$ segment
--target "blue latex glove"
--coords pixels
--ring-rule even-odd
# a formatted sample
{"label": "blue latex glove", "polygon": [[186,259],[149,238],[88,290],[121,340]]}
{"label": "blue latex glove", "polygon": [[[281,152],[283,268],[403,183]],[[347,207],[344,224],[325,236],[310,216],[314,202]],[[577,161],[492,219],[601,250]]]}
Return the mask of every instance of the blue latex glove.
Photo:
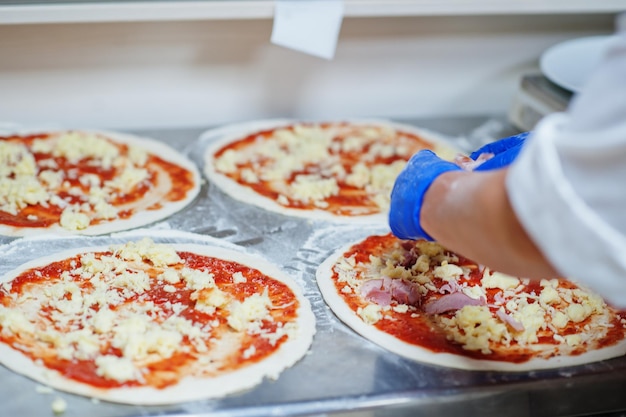
{"label": "blue latex glove", "polygon": [[389,215],[389,225],[394,235],[402,239],[420,239],[433,240],[420,226],[420,213],[424,195],[434,180],[440,175],[449,171],[457,171],[462,169],[457,165],[441,159],[429,150],[422,150],[413,156],[396,180],[391,195],[391,203]]}
{"label": "blue latex glove", "polygon": [[517,156],[530,132],[525,132],[517,135],[504,138],[488,144],[482,147],[470,154],[471,159],[476,160],[482,153],[491,153],[495,156],[476,167],[475,171],[483,171],[501,168],[509,165]]}

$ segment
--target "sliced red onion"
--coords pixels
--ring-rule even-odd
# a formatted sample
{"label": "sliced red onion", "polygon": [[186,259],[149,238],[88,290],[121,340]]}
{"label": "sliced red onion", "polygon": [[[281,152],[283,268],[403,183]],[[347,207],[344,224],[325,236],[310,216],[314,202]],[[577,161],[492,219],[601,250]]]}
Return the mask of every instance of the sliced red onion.
{"label": "sliced red onion", "polygon": [[461,292],[454,292],[456,293],[446,294],[439,298],[424,305],[424,311],[428,314],[440,314],[449,311],[459,310],[465,306],[475,306],[486,305],[486,300],[482,297],[478,299],[472,298]]}
{"label": "sliced red onion", "polygon": [[522,323],[517,320],[511,316],[505,313],[503,310],[499,309],[496,313],[497,317],[501,319],[505,324],[507,324],[516,331],[520,332],[525,330],[525,328]]}

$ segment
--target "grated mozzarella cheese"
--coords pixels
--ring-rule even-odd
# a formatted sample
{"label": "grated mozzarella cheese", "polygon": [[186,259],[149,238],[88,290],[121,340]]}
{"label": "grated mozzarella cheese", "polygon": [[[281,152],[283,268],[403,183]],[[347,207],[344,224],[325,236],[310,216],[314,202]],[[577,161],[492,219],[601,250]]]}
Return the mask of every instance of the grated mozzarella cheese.
{"label": "grated mozzarella cheese", "polygon": [[[295,124],[290,127],[278,128],[272,132],[258,135],[254,141],[247,141],[246,145],[237,149],[228,148],[214,159],[213,166],[216,171],[248,184],[254,184],[264,180],[279,196],[278,204],[285,206],[291,201],[299,201],[323,209],[330,206],[326,199],[339,193],[339,187],[346,185],[354,188],[382,211],[389,209],[390,195],[395,179],[402,170],[411,154],[423,148],[424,144],[413,137],[390,126],[346,124],[332,124]],[[355,216],[366,209],[356,206],[353,210]],[[297,179],[287,187],[287,180]],[[391,161],[380,163],[381,159]]]}
{"label": "grated mozzarella cheese", "polygon": [[139,379],[139,371],[131,360],[127,358],[114,356],[115,355],[104,355],[96,358],[95,361],[97,367],[96,374],[103,377],[120,382],[125,382]]}
{"label": "grated mozzarella cheese", "polygon": [[[239,299],[216,287],[212,273],[185,267],[175,250],[176,257],[171,256],[169,245],[157,245],[150,241],[143,240],[111,247],[111,253],[84,253],[68,262],[71,268],[56,276],[51,276],[26,291],[16,294],[10,307],[0,303],[0,331],[25,339],[24,345],[43,349],[53,357],[67,361],[90,360],[95,361],[95,373],[100,377],[121,383],[132,381],[144,382],[144,372],[150,372],[149,364],[166,360],[181,352],[198,356],[210,364],[222,356],[221,347],[215,351],[215,337],[228,333],[226,349],[248,358],[257,355],[253,345],[243,352],[234,349],[232,343],[243,343],[253,333],[274,345],[285,337],[293,337],[298,331],[297,325],[278,323],[271,330],[263,326],[263,321],[274,321],[271,311],[273,307],[267,288],[262,294],[255,293]],[[162,285],[165,292],[176,292],[181,285],[175,286],[167,281],[183,282],[192,291],[191,298],[196,303],[168,301],[164,302],[149,301],[154,294],[145,293],[155,284]],[[188,318],[190,312],[213,312],[217,309],[225,309],[224,315],[197,323]],[[240,271],[232,274],[232,283],[246,283],[246,279]],[[0,286],[1,291],[10,291],[11,283]],[[171,265],[154,266],[170,262],[177,261]],[[228,316],[227,324],[221,321]]]}
{"label": "grated mozzarella cheese", "polygon": [[52,411],[55,415],[64,414],[67,409],[67,402],[63,399],[59,397],[57,397],[52,401],[51,406]]}
{"label": "grated mozzarella cheese", "polygon": [[[479,265],[459,265],[459,259],[435,242],[416,241],[410,250],[404,242],[394,240],[390,245],[378,248],[370,253],[367,262],[357,263],[354,254],[348,258],[340,257],[333,266],[333,271],[337,274],[336,283],[339,295],[362,294],[361,285],[372,279],[399,279],[411,282],[423,297],[435,295],[433,299],[460,292],[475,300],[486,300],[486,305],[461,305],[458,310],[453,309],[432,315],[431,319],[443,328],[449,339],[459,344],[465,349],[487,355],[509,346],[520,348],[530,347],[538,343],[542,337],[549,337],[556,343],[555,352],[574,352],[577,347],[600,340],[610,327],[610,313],[601,297],[582,288],[571,288],[556,279],[540,281],[540,292],[524,290],[531,282],[526,279],[521,279],[485,269],[480,273]],[[391,303],[383,307],[361,297],[362,305],[356,308],[356,313],[366,324],[374,324],[383,319],[396,320],[398,316],[387,314],[389,310],[401,314],[415,311],[415,307],[404,305],[392,298]],[[481,279],[477,284],[473,273],[481,274]],[[572,324],[579,324],[574,334]],[[421,305],[431,300],[422,298]],[[432,280],[439,277],[443,283]],[[549,355],[543,351],[539,355]]]}
{"label": "grated mozzarella cheese", "polygon": [[499,272],[491,271],[486,267],[481,281],[484,288],[498,288],[504,290],[513,289],[517,287],[520,283],[519,279]]}
{"label": "grated mozzarella cheese", "polygon": [[254,294],[248,297],[242,302],[234,300],[228,305],[229,315],[227,321],[229,326],[235,330],[240,331],[248,329],[257,325],[263,320],[272,320],[269,311],[273,305],[266,289],[263,294]]}
{"label": "grated mozzarella cheese", "polygon": [[[64,210],[58,225],[68,230],[75,231],[83,230],[89,226],[94,218],[108,220],[117,218],[118,210],[112,203],[117,196],[131,192],[139,185],[150,180],[150,174],[145,167],[148,160],[148,151],[133,145],[128,146],[126,152],[122,152],[124,148],[99,135],[86,132],[73,131],[52,134],[44,138],[35,139],[28,147],[23,144],[6,141],[0,142],[0,210],[15,215],[28,206],[52,204]],[[115,169],[113,179],[102,184],[99,176],[91,173],[81,174],[77,167],[80,162],[106,170]],[[75,197],[75,203],[70,207],[67,201],[57,196],[63,191]],[[68,165],[63,172],[54,158],[65,158]],[[77,181],[78,185],[72,186],[70,181]]]}
{"label": "grated mozzarella cheese", "polygon": [[357,309],[357,313],[362,319],[365,323],[370,324],[374,324],[381,320],[383,316],[381,307],[375,304],[369,304],[364,307],[360,307]]}

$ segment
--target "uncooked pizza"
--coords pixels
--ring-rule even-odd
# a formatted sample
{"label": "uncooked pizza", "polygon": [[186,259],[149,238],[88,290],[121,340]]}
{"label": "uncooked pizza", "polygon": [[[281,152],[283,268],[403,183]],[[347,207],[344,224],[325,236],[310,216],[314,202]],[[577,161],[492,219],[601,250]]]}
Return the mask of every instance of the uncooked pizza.
{"label": "uncooked pizza", "polygon": [[108,401],[133,404],[166,404],[221,396],[252,387],[267,377],[274,378],[306,354],[315,331],[315,321],[309,304],[293,280],[279,269],[258,256],[216,246],[192,244],[164,244],[145,238],[117,245],[67,251],[32,261],[4,276],[0,288],[0,362],[16,372],[58,389]]}
{"label": "uncooked pizza", "polygon": [[200,175],[195,165],[164,143],[131,135],[109,132],[73,131],[49,131],[0,137],[0,234],[10,236],[25,236],[51,232],[65,234],[102,234],[142,226],[165,218],[185,207],[197,196],[200,188]]}
{"label": "uncooked pizza", "polygon": [[248,125],[241,129],[231,128],[210,143],[205,152],[205,172],[209,180],[235,199],[286,215],[314,219],[349,222],[385,222],[390,202],[390,194],[395,179],[412,155],[422,149],[430,149],[451,160],[458,152],[439,135],[411,126],[382,121],[346,121],[342,122],[270,122]]}
{"label": "uncooked pizza", "polygon": [[624,355],[626,351],[626,312],[618,311],[606,304],[602,298],[569,280],[555,279],[536,281],[509,276],[486,268],[447,250],[436,242],[400,240],[390,234],[370,236],[341,248],[324,262],[317,271],[317,281],[325,300],[339,318],[363,336],[387,349],[408,358],[441,366],[476,370],[521,371],[578,365]]}

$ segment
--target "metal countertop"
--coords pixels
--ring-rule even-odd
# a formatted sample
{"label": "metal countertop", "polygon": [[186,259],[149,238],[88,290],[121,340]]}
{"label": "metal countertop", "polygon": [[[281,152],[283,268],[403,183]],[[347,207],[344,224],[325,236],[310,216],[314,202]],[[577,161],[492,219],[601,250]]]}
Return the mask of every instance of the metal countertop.
{"label": "metal countertop", "polygon": [[[0,367],[0,416],[52,416],[51,403],[57,397],[63,398],[69,406],[63,416],[118,417],[153,416],[288,416],[292,415],[373,416],[421,416],[444,415],[471,416],[561,416],[601,414],[626,409],[626,357],[570,368],[517,373],[463,371],[418,363],[388,352],[358,335],[338,320],[324,303],[315,282],[315,267],[340,245],[365,235],[368,231],[282,216],[237,202],[208,184],[204,184],[199,197],[188,208],[150,227],[160,231],[178,230],[199,235],[198,239],[209,236],[239,245],[278,264],[302,285],[317,318],[317,331],[309,354],[291,368],[284,371],[276,381],[267,380],[252,390],[228,396],[222,399],[155,407],[118,405],[57,391],[51,394],[37,393],[37,383]],[[498,116],[409,120],[400,120],[445,134],[460,147],[469,150],[487,142],[517,132]],[[187,154],[195,162],[201,165],[202,157],[197,141],[204,128],[167,130],[147,130],[131,132],[162,140]],[[0,239],[5,245],[0,256],[0,274],[12,268],[12,252],[26,257],[55,250],[55,245],[43,242],[41,247],[20,240]],[[131,233],[141,234],[141,228]]]}

